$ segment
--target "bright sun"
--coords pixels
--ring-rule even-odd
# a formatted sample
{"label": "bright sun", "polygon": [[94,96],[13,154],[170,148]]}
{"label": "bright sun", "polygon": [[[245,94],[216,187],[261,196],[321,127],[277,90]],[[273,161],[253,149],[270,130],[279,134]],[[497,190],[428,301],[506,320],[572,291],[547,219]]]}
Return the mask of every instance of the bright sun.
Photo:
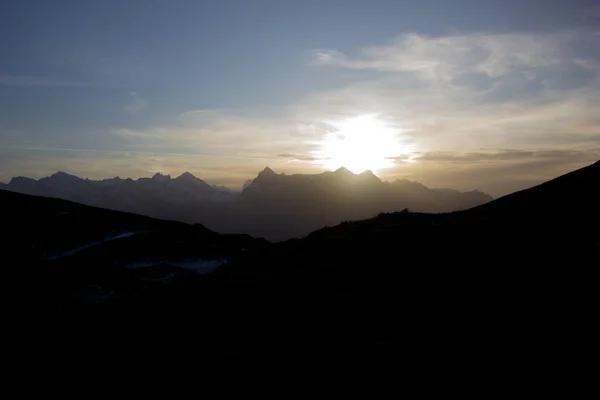
{"label": "bright sun", "polygon": [[408,153],[413,150],[399,141],[398,134],[403,131],[388,124],[376,115],[371,114],[354,117],[335,122],[327,122],[332,128],[318,144],[319,149],[313,152],[317,163],[329,170],[345,167],[355,173],[360,173],[366,170],[377,172],[395,165],[395,157]]}

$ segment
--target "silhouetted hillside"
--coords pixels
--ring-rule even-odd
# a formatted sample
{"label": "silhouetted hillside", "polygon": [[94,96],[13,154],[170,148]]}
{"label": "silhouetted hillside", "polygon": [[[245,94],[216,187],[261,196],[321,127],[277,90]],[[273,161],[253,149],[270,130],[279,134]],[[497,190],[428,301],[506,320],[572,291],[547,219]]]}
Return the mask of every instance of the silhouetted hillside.
{"label": "silhouetted hillside", "polygon": [[62,305],[93,304],[100,302],[111,302],[155,286],[159,286],[200,273],[210,272],[219,266],[243,256],[246,252],[265,247],[269,243],[243,235],[220,235],[201,226],[154,219],[149,217],[97,208],[58,199],[26,195],[0,190],[0,218],[7,233],[0,244],[0,252],[9,260],[7,276],[18,276],[14,280],[22,295],[31,296],[27,301],[42,301],[48,304],[36,305],[43,308]]}
{"label": "silhouetted hillside", "polygon": [[535,187],[510,194],[487,204],[481,205],[471,210],[475,214],[488,216],[500,219],[508,218],[529,220],[535,218],[537,223],[544,221],[553,221],[560,218],[561,223],[581,223],[585,221],[577,221],[576,218],[583,218],[591,221],[595,220],[600,212],[600,161],[589,166],[564,175]]}

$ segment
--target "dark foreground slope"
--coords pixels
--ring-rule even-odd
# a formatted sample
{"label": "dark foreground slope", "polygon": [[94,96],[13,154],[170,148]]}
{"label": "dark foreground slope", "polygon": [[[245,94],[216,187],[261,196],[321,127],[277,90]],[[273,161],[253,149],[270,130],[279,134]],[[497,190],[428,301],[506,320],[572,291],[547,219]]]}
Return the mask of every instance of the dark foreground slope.
{"label": "dark foreground slope", "polygon": [[427,359],[449,362],[474,356],[489,363],[504,357],[531,357],[533,361],[556,357],[583,344],[592,324],[589,318],[593,292],[591,277],[600,262],[600,236],[597,227],[600,222],[600,162],[529,190],[520,192],[468,211],[439,215],[404,213],[383,214],[374,219],[348,223],[315,232],[304,240],[291,242],[278,246],[269,260],[256,260],[253,266],[225,267],[219,273],[237,277],[249,270],[260,271],[270,279],[261,291],[262,296],[253,307],[245,312],[273,321],[286,333],[279,336],[301,338],[298,342],[325,352],[356,356]]}
{"label": "dark foreground slope", "polygon": [[[215,357],[235,362],[263,360],[321,362],[366,360],[393,361],[397,367],[415,368],[423,363],[453,369],[466,360],[474,365],[502,365],[503,360],[515,367],[530,361],[552,361],[571,352],[583,351],[591,322],[592,274],[600,259],[600,236],[593,227],[598,226],[600,163],[595,164],[547,183],[463,212],[437,215],[406,213],[383,214],[369,220],[343,224],[314,232],[305,239],[270,245],[261,242],[243,251],[237,242],[227,248],[230,238],[209,239],[187,235],[186,226],[172,230],[164,239],[177,237],[202,251],[216,242],[227,262],[211,274],[182,274],[176,279],[144,286],[131,278],[127,268],[113,267],[109,276],[104,273],[112,258],[131,252],[127,245],[103,260],[91,248],[72,256],[38,262],[19,286],[26,289],[17,300],[28,305],[19,314],[27,321],[12,328],[41,352],[61,342],[63,351],[74,347],[114,358],[126,353],[147,360]],[[80,298],[73,293],[84,283],[110,288],[116,296]],[[150,249],[160,245],[161,241],[144,242],[140,236],[138,246]],[[26,268],[16,259],[12,268]],[[28,210],[14,205],[21,214]],[[81,275],[73,281],[74,271]]]}
{"label": "dark foreground slope", "polygon": [[[160,220],[128,213],[102,209],[62,200],[21,194],[0,190],[0,218],[4,232],[0,246],[2,257],[4,293],[8,294],[9,305],[4,314],[10,339],[21,346],[20,358],[26,359],[25,355],[41,356],[44,351],[59,351],[64,357],[76,348],[80,351],[102,351],[111,339],[123,338],[124,321],[136,320],[122,304],[134,298],[150,299],[169,286],[177,286],[213,270],[220,265],[245,257],[246,252],[259,253],[270,245],[267,241],[243,235],[220,235],[201,226]],[[143,307],[151,307],[151,303],[146,303]]]}

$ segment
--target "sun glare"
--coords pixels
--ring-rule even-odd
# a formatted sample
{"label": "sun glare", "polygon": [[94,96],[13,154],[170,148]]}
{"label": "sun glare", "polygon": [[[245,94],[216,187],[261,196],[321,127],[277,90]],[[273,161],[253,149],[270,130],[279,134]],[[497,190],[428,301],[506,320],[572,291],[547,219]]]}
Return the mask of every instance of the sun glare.
{"label": "sun glare", "polygon": [[355,173],[360,173],[366,170],[377,172],[395,166],[395,158],[413,151],[405,144],[401,143],[399,136],[402,130],[392,126],[378,116],[373,114],[354,117],[326,123],[332,128],[318,144],[319,148],[313,152],[317,163],[327,169],[332,170],[343,167]]}

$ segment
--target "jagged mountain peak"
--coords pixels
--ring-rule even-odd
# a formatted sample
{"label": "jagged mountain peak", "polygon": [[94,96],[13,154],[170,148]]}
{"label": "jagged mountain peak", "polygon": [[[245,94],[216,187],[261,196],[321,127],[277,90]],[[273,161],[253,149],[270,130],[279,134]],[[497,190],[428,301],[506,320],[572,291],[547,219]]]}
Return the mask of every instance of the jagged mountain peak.
{"label": "jagged mountain peak", "polygon": [[346,176],[352,175],[356,175],[353,173],[345,167],[341,166],[343,167],[341,167],[334,171],[335,174],[340,175],[348,175]]}
{"label": "jagged mountain peak", "polygon": [[381,179],[370,170],[366,170],[364,171],[357,176],[361,177],[363,179],[369,180],[375,182],[381,182]]}
{"label": "jagged mountain peak", "polygon": [[50,176],[50,178],[52,178],[57,179],[57,178],[61,179],[68,178],[73,179],[71,178],[82,179],[74,175],[67,173],[63,171],[58,171]]}
{"label": "jagged mountain peak", "polygon": [[213,185],[212,186],[207,183],[203,180],[197,177],[189,172],[185,172],[173,180],[185,185],[190,186],[197,188],[201,187],[206,189],[211,188],[218,191],[222,192],[226,191],[222,188],[220,188]]}
{"label": "jagged mountain peak", "polygon": [[107,182],[120,181],[124,180],[119,177],[120,176],[116,176],[112,178],[107,178],[97,181],[90,181],[93,182]]}
{"label": "jagged mountain peak", "polygon": [[270,167],[266,166],[254,179],[248,181],[244,184],[243,191],[251,186],[260,184],[262,182],[271,182],[273,177],[274,178],[281,176],[284,176],[274,172]]}
{"label": "jagged mountain peak", "polygon": [[260,175],[266,176],[273,175],[277,175],[270,167],[266,166],[259,174]]}
{"label": "jagged mountain peak", "polygon": [[263,179],[268,178],[279,176],[279,175],[272,170],[272,169],[267,166],[258,174],[255,180],[259,180]]}
{"label": "jagged mountain peak", "polygon": [[162,173],[158,172],[157,173],[153,175],[152,179],[156,180],[160,179],[169,180],[171,179],[171,176],[167,174],[168,175],[163,175]]}
{"label": "jagged mountain peak", "polygon": [[191,173],[186,171],[176,178],[178,180],[197,180],[200,178],[198,178]]}
{"label": "jagged mountain peak", "polygon": [[21,182],[35,182],[36,180],[32,178],[21,176],[16,176],[18,177],[14,177],[9,181],[9,185],[11,184],[15,184]]}

